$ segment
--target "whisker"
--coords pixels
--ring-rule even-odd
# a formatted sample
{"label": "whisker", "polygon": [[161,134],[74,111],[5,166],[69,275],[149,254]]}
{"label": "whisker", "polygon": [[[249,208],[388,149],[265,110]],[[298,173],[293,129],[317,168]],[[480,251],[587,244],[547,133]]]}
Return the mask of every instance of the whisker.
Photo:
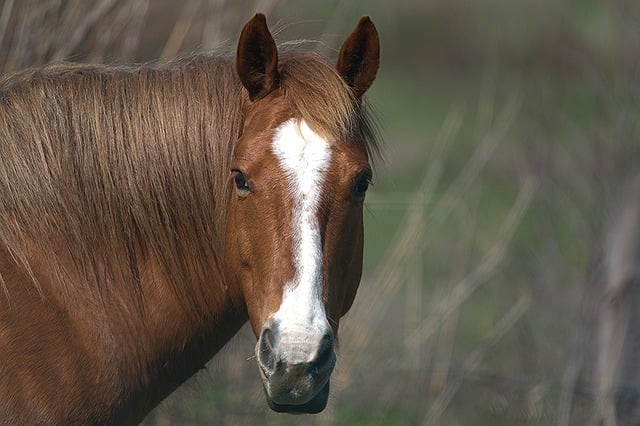
{"label": "whisker", "polygon": [[329,316],[327,316],[328,321],[334,325],[336,325],[337,327],[338,323],[338,322],[334,320]]}

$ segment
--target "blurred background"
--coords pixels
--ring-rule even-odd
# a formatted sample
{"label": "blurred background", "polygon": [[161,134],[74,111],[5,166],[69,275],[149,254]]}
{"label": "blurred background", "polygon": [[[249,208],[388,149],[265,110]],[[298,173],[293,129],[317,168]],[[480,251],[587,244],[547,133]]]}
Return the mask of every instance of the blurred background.
{"label": "blurred background", "polygon": [[0,0],[0,72],[64,60],[118,64],[163,61],[181,54],[220,48],[233,50],[242,25],[257,11],[265,13],[278,41],[313,40],[305,45],[335,59],[341,44],[362,15],[370,15],[380,31],[382,46],[381,70],[368,96],[377,111],[386,157],[376,163],[375,182],[366,202],[367,237],[364,275],[355,304],[341,323],[339,357],[328,408],[317,416],[278,415],[267,409],[253,353],[256,338],[244,328],[202,373],[183,386],[147,417],[145,425],[217,424],[420,425],[547,425],[586,424],[594,402],[589,373],[596,326],[589,300],[601,256],[604,228],[630,177],[636,174],[640,157],[638,114],[640,107],[640,3],[633,0],[375,0],[360,1],[222,0]]}

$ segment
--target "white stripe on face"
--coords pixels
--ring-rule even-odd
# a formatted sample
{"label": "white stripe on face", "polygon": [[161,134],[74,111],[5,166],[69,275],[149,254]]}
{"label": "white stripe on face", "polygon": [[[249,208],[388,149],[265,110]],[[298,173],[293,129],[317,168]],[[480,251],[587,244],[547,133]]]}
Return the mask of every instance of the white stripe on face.
{"label": "white stripe on face", "polygon": [[286,283],[281,306],[273,319],[280,322],[283,335],[291,334],[303,334],[326,329],[327,320],[322,300],[322,254],[321,239],[318,221],[318,211],[323,182],[331,161],[331,152],[329,143],[310,128],[305,121],[290,119],[276,129],[273,144],[273,151],[290,183],[291,192],[294,208],[292,223],[293,244],[292,251],[294,266],[296,271],[292,282]]}

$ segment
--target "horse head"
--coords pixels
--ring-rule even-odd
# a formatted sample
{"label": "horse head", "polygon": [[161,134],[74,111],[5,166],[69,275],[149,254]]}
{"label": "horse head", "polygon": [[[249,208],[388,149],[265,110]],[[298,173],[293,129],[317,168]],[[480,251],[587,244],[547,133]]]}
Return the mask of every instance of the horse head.
{"label": "horse head", "polygon": [[[321,68],[317,72],[333,82],[333,89],[316,90],[317,81],[293,81],[305,79],[296,73],[296,67],[304,67],[305,56],[288,62],[279,60],[278,49],[267,27],[264,16],[258,14],[245,25],[240,37],[236,65],[245,96],[243,131],[234,149],[230,179],[232,187],[225,241],[225,261],[229,284],[240,289],[244,306],[257,339],[256,356],[269,406],[275,411],[313,413],[322,411],[327,404],[330,377],[336,362],[335,345],[339,321],[352,305],[361,277],[363,250],[363,201],[372,176],[366,137],[359,129],[363,95],[375,78],[379,61],[379,42],[376,28],[368,17],[363,17],[342,47],[335,67],[317,61],[306,66]],[[295,90],[304,91],[306,84],[311,88],[306,101],[294,103]],[[321,119],[332,114],[332,108],[336,108],[335,118]],[[313,106],[314,95],[321,106]]]}

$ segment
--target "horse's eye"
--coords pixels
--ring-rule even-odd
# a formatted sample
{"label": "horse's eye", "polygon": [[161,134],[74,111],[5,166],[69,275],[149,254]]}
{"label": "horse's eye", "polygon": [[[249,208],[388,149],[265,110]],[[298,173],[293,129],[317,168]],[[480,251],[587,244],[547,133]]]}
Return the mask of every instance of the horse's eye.
{"label": "horse's eye", "polygon": [[357,201],[363,201],[366,195],[368,189],[371,182],[371,176],[366,173],[361,173],[357,178],[355,182],[354,189],[354,196]]}
{"label": "horse's eye", "polygon": [[235,173],[234,180],[236,187],[239,192],[246,193],[250,192],[250,187],[248,182],[244,174],[236,169]]}

